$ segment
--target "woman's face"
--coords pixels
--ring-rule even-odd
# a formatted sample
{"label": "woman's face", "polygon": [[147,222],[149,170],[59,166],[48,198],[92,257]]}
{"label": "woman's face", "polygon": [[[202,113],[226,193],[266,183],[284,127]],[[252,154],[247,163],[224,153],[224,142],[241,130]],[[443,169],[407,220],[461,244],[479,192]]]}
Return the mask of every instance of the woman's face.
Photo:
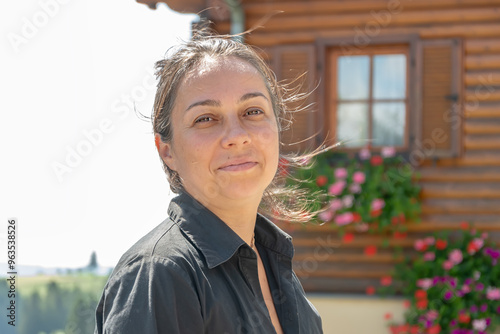
{"label": "woman's face", "polygon": [[262,77],[252,65],[235,57],[216,59],[208,59],[199,67],[188,73],[179,86],[171,123],[173,134],[171,142],[164,144],[165,150],[160,152],[168,166],[179,174],[185,190],[204,204],[222,200],[230,201],[260,201],[264,191],[273,179],[277,169],[279,156],[279,141],[277,121],[272,108],[271,100]]}

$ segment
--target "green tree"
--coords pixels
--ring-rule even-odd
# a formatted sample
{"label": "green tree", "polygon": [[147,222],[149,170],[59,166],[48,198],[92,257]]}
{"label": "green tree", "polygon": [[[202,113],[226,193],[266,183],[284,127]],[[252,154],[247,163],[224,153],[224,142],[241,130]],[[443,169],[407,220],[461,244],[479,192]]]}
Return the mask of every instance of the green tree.
{"label": "green tree", "polygon": [[71,309],[66,326],[66,334],[82,334],[93,333],[95,325],[95,308],[98,302],[97,298],[92,294],[84,293],[80,293],[76,299]]}

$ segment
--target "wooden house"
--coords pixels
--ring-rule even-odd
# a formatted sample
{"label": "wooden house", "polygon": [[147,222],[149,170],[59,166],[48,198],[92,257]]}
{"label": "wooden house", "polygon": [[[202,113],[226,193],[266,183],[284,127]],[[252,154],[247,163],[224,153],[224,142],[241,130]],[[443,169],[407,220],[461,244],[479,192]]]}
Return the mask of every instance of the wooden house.
{"label": "wooden house", "polygon": [[[292,79],[306,72],[305,89],[314,89],[309,102],[315,102],[313,111],[300,114],[286,137],[288,142],[302,142],[294,147],[305,151],[327,140],[352,139],[344,150],[356,150],[365,145],[364,138],[374,138],[372,145],[374,150],[391,144],[421,175],[423,215],[421,224],[409,224],[409,239],[392,240],[390,246],[400,245],[411,251],[415,239],[426,233],[443,229],[458,229],[462,221],[470,222],[500,243],[500,0],[196,0],[136,0],[155,8],[157,2],[165,2],[175,11],[197,13],[210,19],[220,33],[229,33],[232,29],[246,30],[259,27],[245,36],[245,42],[260,49],[279,79]],[[364,293],[367,286],[378,286],[381,277],[387,274],[397,259],[392,254],[391,247],[379,249],[376,255],[368,257],[363,252],[366,245],[382,243],[381,237],[367,235],[358,237],[351,244],[338,247],[339,239],[328,227],[312,226],[291,231],[296,249],[295,267],[307,291],[350,293]]]}

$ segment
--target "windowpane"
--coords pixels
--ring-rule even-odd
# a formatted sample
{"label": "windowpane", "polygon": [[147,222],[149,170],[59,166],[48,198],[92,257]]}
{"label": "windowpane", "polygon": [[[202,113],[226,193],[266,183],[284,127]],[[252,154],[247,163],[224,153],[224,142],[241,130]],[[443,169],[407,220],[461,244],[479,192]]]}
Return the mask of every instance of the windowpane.
{"label": "windowpane", "polygon": [[406,116],[405,103],[401,102],[393,102],[389,103],[373,103],[373,146],[404,146],[404,136]]}
{"label": "windowpane", "polygon": [[406,55],[402,54],[394,54],[392,55],[375,55],[373,61],[374,70],[373,71],[373,95],[374,99],[404,99],[406,94]]}
{"label": "windowpane", "polygon": [[365,99],[369,99],[369,71],[370,61],[369,56],[343,56],[338,58],[338,99],[342,100]]}
{"label": "windowpane", "polygon": [[339,103],[337,111],[338,118],[337,132],[336,132],[338,140],[345,140],[345,146],[350,147],[357,147],[366,145],[368,137],[368,103]]}

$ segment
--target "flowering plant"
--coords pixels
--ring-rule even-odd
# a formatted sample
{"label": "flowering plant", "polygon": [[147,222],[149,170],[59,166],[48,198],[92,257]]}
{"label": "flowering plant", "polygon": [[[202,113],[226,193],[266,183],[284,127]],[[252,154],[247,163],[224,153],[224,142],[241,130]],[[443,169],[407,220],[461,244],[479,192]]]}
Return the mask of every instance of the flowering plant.
{"label": "flowering plant", "polygon": [[402,293],[409,298],[408,309],[405,314],[406,324],[391,327],[392,333],[422,333],[481,334],[490,333],[496,325],[500,324],[500,250],[492,243],[488,241],[486,232],[481,234],[470,228],[466,223],[462,223],[464,230],[457,233],[459,238],[449,239],[450,232],[442,232],[415,241],[414,246],[416,255],[396,265],[393,277],[394,285],[390,288],[382,288],[387,292],[398,287],[393,286],[398,282],[403,284]]}
{"label": "flowering plant", "polygon": [[[414,184],[413,179],[414,174],[411,166],[395,154],[395,149],[391,147],[386,147],[381,150],[381,154],[372,155],[368,148],[364,148],[357,154],[351,157],[346,154],[329,151],[318,155],[311,169],[299,169],[294,175],[291,182],[307,189],[314,197],[310,199],[315,205],[314,209],[320,212],[315,218],[318,223],[330,223],[335,227],[342,228],[347,225],[353,225],[359,231],[379,231],[386,230],[399,231],[401,224],[408,220],[416,221],[420,212],[420,205],[417,199],[420,189]],[[323,198],[317,194],[326,194]]]}

